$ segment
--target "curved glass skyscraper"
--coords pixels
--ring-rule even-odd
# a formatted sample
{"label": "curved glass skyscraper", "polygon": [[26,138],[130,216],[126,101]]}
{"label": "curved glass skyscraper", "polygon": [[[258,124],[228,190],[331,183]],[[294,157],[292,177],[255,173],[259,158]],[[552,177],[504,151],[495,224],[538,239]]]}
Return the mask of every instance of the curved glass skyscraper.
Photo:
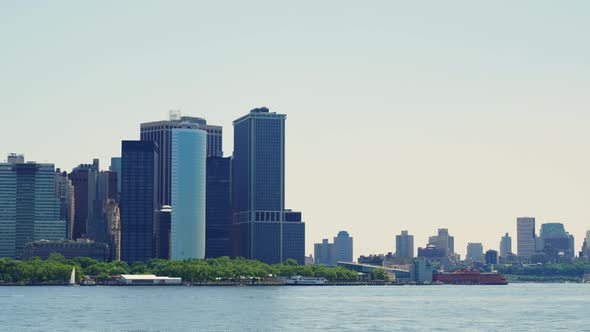
{"label": "curved glass skyscraper", "polygon": [[185,128],[174,128],[172,132],[171,197],[172,208],[171,221],[172,234],[171,239],[171,259],[178,260],[193,258],[201,259],[205,258],[206,196],[206,168],[207,146],[207,134],[204,130]]}

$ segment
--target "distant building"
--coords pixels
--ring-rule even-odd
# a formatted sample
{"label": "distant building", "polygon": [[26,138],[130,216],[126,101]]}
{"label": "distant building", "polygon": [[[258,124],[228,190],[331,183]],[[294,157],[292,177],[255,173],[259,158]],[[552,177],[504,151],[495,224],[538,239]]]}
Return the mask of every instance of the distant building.
{"label": "distant building", "polygon": [[233,252],[235,256],[258,260],[270,264],[279,263],[292,258],[303,265],[305,258],[305,225],[301,217],[301,212],[295,212],[285,208],[285,125],[286,115],[269,112],[268,108],[258,108],[234,121],[234,148],[232,160],[232,205],[234,210],[232,234],[234,247]]}
{"label": "distant building", "polygon": [[110,260],[116,260],[121,260],[121,233],[120,212],[119,201],[112,199],[107,200],[105,217],[106,216],[108,231],[108,242],[111,252]]}
{"label": "distant building", "polygon": [[488,265],[492,265],[498,264],[498,252],[494,250],[487,250],[485,254],[485,263]]}
{"label": "distant building", "polygon": [[[108,170],[117,174],[117,178],[120,179],[121,177],[121,157],[112,157],[111,160],[111,164]],[[120,196],[121,190],[121,181],[118,181],[117,186],[117,191]]]}
{"label": "distant building", "polygon": [[563,223],[546,223],[541,225],[540,238],[542,242],[542,246],[539,251],[540,251],[547,255],[550,262],[560,262],[562,257],[566,260],[571,260],[575,255],[573,234],[571,236],[565,229]]}
{"label": "distant building", "polygon": [[196,117],[182,116],[179,113],[171,112],[169,120],[157,121],[156,122],[142,123],[140,127],[142,141],[151,141],[155,142],[158,155],[158,167],[159,171],[158,175],[159,191],[159,206],[166,205],[172,205],[171,197],[172,153],[172,130],[177,128],[194,129],[200,129],[207,132],[207,156],[223,157],[222,144],[222,126],[208,125],[205,119]]}
{"label": "distant building", "polygon": [[120,210],[121,216],[121,259],[131,264],[135,262],[146,262],[156,256],[156,247],[155,243],[158,212],[158,160],[157,145],[151,141],[122,141],[121,198]]}
{"label": "distant building", "polygon": [[61,241],[52,241],[42,240],[28,243],[24,249],[24,259],[28,259],[32,257],[39,257],[46,260],[52,253],[59,253],[67,259],[71,259],[77,257],[88,257],[100,261],[108,261],[111,255],[109,246],[104,243],[95,242],[90,240],[85,240],[81,239],[76,241],[67,240]]}
{"label": "distant building", "polygon": [[510,253],[512,253],[512,239],[507,232],[501,239],[500,244],[500,257],[504,258],[508,258]]}
{"label": "distant building", "polygon": [[27,243],[43,239],[50,240],[61,240],[66,238],[66,219],[60,217],[60,201],[55,189],[55,169],[53,164],[32,162],[24,163],[24,156],[12,154],[8,158],[9,162],[0,164],[0,257],[17,258],[22,258],[24,248]]}
{"label": "distant building", "polygon": [[345,231],[340,231],[336,237],[334,237],[334,244],[335,256],[336,262],[353,262],[353,238],[349,236],[349,233]]}
{"label": "distant building", "polygon": [[169,206],[163,206],[159,213],[158,225],[157,244],[157,250],[158,254],[157,257],[163,259],[171,259],[171,218],[172,208]]}
{"label": "distant building", "polygon": [[484,260],[484,258],[483,247],[481,243],[468,243],[467,248],[467,254],[466,259],[469,260],[481,262],[485,261]]}
{"label": "distant building", "polygon": [[409,235],[408,230],[401,231],[401,235],[396,235],[396,256],[403,259],[414,258],[414,239],[413,235]]}
{"label": "distant building", "polygon": [[96,190],[99,167],[99,159],[94,159],[92,164],[81,164],[72,171],[68,176],[74,188],[75,202],[75,212],[74,223],[72,233],[72,239],[84,238],[87,233],[86,227],[88,221],[94,210],[94,203],[96,199]]}
{"label": "distant building", "polygon": [[68,179],[67,172],[63,172],[58,168],[55,173],[55,191],[57,196],[60,201],[60,219],[66,221],[66,238],[71,239],[73,238],[73,230],[75,218],[75,192],[71,180]]}
{"label": "distant building", "polygon": [[447,257],[446,251],[444,249],[438,248],[434,245],[430,244],[424,248],[418,248],[418,257],[423,258],[424,258],[431,260],[439,260]]}
{"label": "distant building", "polygon": [[436,236],[430,236],[428,244],[435,246],[439,249],[444,250],[448,254],[454,253],[454,237],[449,235],[449,231],[445,228],[440,228],[442,229],[438,229],[438,232]]}
{"label": "distant building", "polygon": [[384,261],[389,260],[395,259],[394,254],[390,252],[386,254],[374,254],[366,256],[362,255],[358,258],[358,264],[368,265],[379,266],[383,266]]}
{"label": "distant building", "polygon": [[535,253],[536,242],[535,229],[535,218],[527,217],[517,218],[517,253],[519,258],[526,260],[530,260],[531,256]]}
{"label": "distant building", "polygon": [[207,258],[215,258],[231,255],[231,249],[230,236],[232,215],[231,198],[231,158],[213,157],[207,157],[206,188],[206,247],[205,254]]}
{"label": "distant building", "polygon": [[323,239],[321,243],[314,244],[314,264],[319,265],[334,266],[337,264],[337,260],[335,256],[335,248],[333,243],[329,243],[329,239]]}
{"label": "distant building", "polygon": [[87,212],[89,212],[87,217],[84,237],[91,239],[97,242],[102,242],[110,245],[110,235],[109,222],[107,219],[107,205],[109,201],[118,202],[118,182],[117,173],[109,171],[99,171],[95,173],[94,185],[90,189],[95,191],[92,195],[92,201],[88,204],[93,208]]}
{"label": "distant building", "polygon": [[199,129],[184,129],[174,128],[172,132],[171,196],[172,200],[172,209],[171,216],[172,220],[171,259],[176,260],[182,260],[191,258],[200,259],[205,258],[206,204],[206,163],[207,133]]}
{"label": "distant building", "polygon": [[124,285],[133,285],[148,286],[152,285],[156,286],[171,285],[181,285],[182,279],[178,277],[164,277],[152,275],[130,275],[124,274],[119,277],[118,283]]}

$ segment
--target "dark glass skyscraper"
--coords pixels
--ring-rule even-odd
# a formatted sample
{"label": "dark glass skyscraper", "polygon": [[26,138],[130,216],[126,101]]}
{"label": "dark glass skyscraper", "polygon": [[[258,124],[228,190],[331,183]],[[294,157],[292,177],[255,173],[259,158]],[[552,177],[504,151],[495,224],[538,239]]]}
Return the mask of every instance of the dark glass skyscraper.
{"label": "dark glass skyscraper", "polygon": [[233,220],[234,254],[250,259],[255,259],[271,264],[278,263],[290,258],[304,264],[305,225],[301,220],[301,213],[285,210],[285,125],[286,115],[269,112],[268,108],[259,108],[253,110],[248,114],[234,121],[234,148],[232,164],[232,203],[234,211]]}
{"label": "dark glass skyscraper", "polygon": [[231,215],[231,185],[230,181],[231,173],[231,158],[213,157],[207,158],[206,177],[206,249],[205,254],[207,258],[214,258],[226,256],[230,256],[230,237]]}
{"label": "dark glass skyscraper", "polygon": [[157,221],[159,208],[158,203],[158,160],[157,145],[152,141],[122,141],[121,189],[121,259],[129,263],[140,261],[146,261],[156,256],[156,243]]}

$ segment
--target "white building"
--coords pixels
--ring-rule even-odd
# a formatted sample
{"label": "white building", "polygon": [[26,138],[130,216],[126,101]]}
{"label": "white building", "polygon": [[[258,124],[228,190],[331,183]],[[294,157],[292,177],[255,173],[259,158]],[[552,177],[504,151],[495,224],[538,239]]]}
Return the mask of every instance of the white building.
{"label": "white building", "polygon": [[124,285],[180,285],[183,279],[174,277],[160,277],[153,275],[129,275],[125,274],[120,276],[118,282]]}

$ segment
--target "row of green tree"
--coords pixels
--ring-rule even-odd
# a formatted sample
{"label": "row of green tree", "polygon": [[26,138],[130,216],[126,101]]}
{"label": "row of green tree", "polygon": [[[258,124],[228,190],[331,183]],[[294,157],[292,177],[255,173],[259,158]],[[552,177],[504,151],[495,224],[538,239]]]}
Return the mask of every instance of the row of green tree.
{"label": "row of green tree", "polygon": [[332,282],[357,280],[357,273],[340,267],[329,267],[318,265],[299,265],[295,260],[288,260],[280,264],[270,265],[257,261],[240,258],[232,259],[228,257],[200,260],[194,259],[179,261],[174,261],[157,259],[151,260],[146,263],[136,263],[129,265],[124,261],[100,262],[88,257],[79,257],[71,259],[65,259],[61,254],[53,253],[46,261],[36,257],[25,261],[13,260],[6,258],[0,258],[0,283],[33,284],[62,284],[69,281],[72,269],[76,268],[76,278],[79,283],[85,276],[91,276],[100,282],[122,274],[153,274],[163,276],[180,277],[186,282],[236,282],[246,279],[264,280],[276,276],[286,276],[299,275],[313,277],[323,277]]}
{"label": "row of green tree", "polygon": [[556,264],[534,265],[524,265],[520,266],[516,265],[500,265],[496,267],[497,271],[502,274],[509,275],[543,277],[560,277],[581,278],[585,274],[590,272],[590,263],[577,263],[575,264]]}

